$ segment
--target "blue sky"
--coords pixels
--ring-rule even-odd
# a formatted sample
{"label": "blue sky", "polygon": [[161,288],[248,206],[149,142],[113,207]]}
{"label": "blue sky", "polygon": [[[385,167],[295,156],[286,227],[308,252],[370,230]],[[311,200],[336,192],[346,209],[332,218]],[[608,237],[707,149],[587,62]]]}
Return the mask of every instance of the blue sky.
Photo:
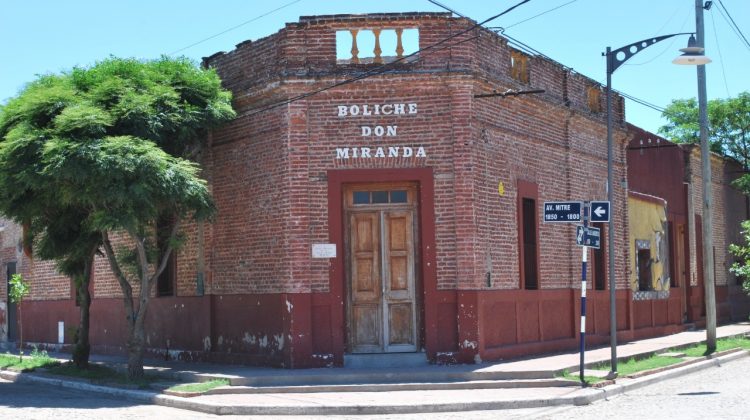
{"label": "blue sky", "polygon": [[[275,2],[228,0],[203,1],[129,0],[112,1],[98,0],[5,0],[0,17],[0,101],[4,103],[38,74],[56,73],[78,65],[84,66],[111,55],[125,57],[152,58],[175,52],[197,60],[219,51],[228,51],[244,40],[262,38],[305,15],[379,12],[444,11],[427,0],[360,0],[356,1],[282,0]],[[617,48],[652,36],[695,30],[694,0],[533,0],[487,25],[506,27],[506,33],[576,71],[601,82],[605,81],[605,62],[601,54],[607,46]],[[613,74],[614,88],[663,108],[673,99],[697,96],[696,72],[694,67],[672,65],[671,61],[686,44],[686,37],[675,37],[644,50]],[[721,13],[717,0],[705,14],[707,54],[715,61],[707,66],[708,98],[725,98],[750,89],[750,48],[742,43]],[[445,5],[477,21],[482,21],[521,1],[477,1],[439,0]],[[658,111],[628,101],[625,114],[629,122],[654,132],[663,122]],[[720,0],[746,37],[750,38],[750,0]]]}

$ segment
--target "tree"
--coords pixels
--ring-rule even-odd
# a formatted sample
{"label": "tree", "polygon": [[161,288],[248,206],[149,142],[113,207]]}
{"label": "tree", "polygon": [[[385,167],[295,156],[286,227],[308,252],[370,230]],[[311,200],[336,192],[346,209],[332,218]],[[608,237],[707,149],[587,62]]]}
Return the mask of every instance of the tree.
{"label": "tree", "polygon": [[737,261],[732,264],[730,271],[739,277],[743,280],[743,289],[750,295],[750,220],[742,222],[742,238],[744,243],[738,244],[730,244],[729,249],[730,252],[737,257]]}
{"label": "tree", "polygon": [[[0,212],[24,227],[25,249],[36,248],[39,257],[55,261],[59,271],[74,280],[80,300],[81,321],[76,336],[73,352],[73,362],[80,368],[87,368],[90,349],[88,338],[89,303],[88,286],[95,253],[101,241],[98,233],[88,231],[82,223],[86,218],[85,209],[77,208],[61,201],[58,193],[49,179],[43,174],[44,164],[39,158],[48,137],[82,136],[86,129],[85,124],[79,124],[79,133],[72,132],[56,125],[54,116],[66,106],[77,103],[76,93],[66,76],[45,76],[27,86],[25,90],[0,110]],[[35,241],[38,247],[32,246]]]}
{"label": "tree", "polygon": [[[178,233],[180,221],[185,219],[206,220],[212,216],[214,208],[206,182],[198,176],[199,166],[187,160],[171,156],[150,141],[127,136],[116,136],[82,143],[64,140],[50,140],[42,158],[49,164],[46,170],[55,174],[56,186],[64,198],[88,209],[89,215],[86,224],[100,233],[107,259],[122,291],[128,330],[128,373],[131,378],[143,376],[143,355],[146,343],[146,315],[156,280],[166,266],[170,256],[179,243]],[[156,245],[154,227],[162,214],[173,214],[175,222],[167,235],[168,244],[161,252]],[[116,249],[112,242],[114,234],[124,236],[133,247],[130,252]]]}
{"label": "tree", "polygon": [[[188,60],[164,58],[151,61],[111,58],[88,68],[76,68],[60,75],[42,77],[27,86],[19,96],[11,100],[0,112],[0,211],[27,227],[39,255],[56,260],[60,271],[80,280],[79,296],[88,300],[88,280],[94,256],[101,245],[122,290],[128,326],[129,375],[135,377],[143,374],[142,360],[145,341],[145,316],[155,279],[163,269],[174,248],[179,245],[179,226],[182,219],[206,220],[214,210],[206,183],[200,178],[198,167],[186,159],[198,161],[209,129],[234,117],[230,93],[223,89],[215,71],[200,69]],[[166,215],[175,221],[166,234],[166,248],[154,246],[155,222]],[[128,239],[132,247],[128,253],[115,248],[112,243],[115,237]]]}
{"label": "tree", "polygon": [[[750,92],[742,92],[735,98],[708,100],[709,137],[712,151],[737,160],[746,169],[750,169]],[[699,144],[699,125],[697,101],[693,98],[673,100],[662,115],[670,122],[659,129],[659,133],[676,142],[683,143]]]}
{"label": "tree", "polygon": [[19,274],[13,274],[9,282],[10,288],[8,292],[11,302],[19,304],[18,306],[20,338],[19,351],[19,357],[22,362],[23,356],[23,330],[21,305],[20,305],[29,292],[29,287],[28,283],[24,281],[23,277]]}

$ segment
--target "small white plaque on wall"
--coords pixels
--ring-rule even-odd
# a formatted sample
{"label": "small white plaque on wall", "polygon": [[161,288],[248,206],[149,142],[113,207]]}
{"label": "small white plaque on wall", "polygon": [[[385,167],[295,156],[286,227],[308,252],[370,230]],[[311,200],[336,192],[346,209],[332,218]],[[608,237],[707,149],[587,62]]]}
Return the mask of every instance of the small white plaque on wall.
{"label": "small white plaque on wall", "polygon": [[332,258],[336,258],[336,244],[312,244],[312,258],[319,258],[323,259]]}

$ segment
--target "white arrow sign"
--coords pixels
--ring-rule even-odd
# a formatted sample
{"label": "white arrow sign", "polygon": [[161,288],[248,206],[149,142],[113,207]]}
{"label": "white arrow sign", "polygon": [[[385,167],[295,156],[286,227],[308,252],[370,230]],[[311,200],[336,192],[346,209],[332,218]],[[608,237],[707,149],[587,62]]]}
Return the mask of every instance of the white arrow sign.
{"label": "white arrow sign", "polygon": [[591,222],[610,222],[610,201],[592,201],[590,205],[591,207]]}

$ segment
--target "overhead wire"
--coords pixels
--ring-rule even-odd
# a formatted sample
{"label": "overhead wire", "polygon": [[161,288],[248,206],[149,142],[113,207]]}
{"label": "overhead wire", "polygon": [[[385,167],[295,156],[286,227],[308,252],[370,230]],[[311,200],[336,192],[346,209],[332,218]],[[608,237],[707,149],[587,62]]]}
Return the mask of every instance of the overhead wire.
{"label": "overhead wire", "polygon": [[[662,51],[653,57],[645,61],[633,63],[623,63],[623,65],[630,66],[639,66],[651,63],[655,60],[660,57],[668,51],[672,50],[675,41],[677,41],[677,38],[672,38],[668,45],[664,47]],[[678,8],[672,16],[655,33],[659,34],[663,33],[664,29],[681,8]],[[691,15],[688,10],[678,32],[683,32],[686,25]]]}
{"label": "overhead wire", "polygon": [[720,7],[720,12],[722,9],[725,14],[726,12],[726,16],[731,23],[730,26],[734,29],[736,33],[741,39],[744,43],[747,48],[750,49],[750,43],[734,20],[729,12],[726,8],[721,0],[717,0]]}
{"label": "overhead wire", "polygon": [[521,21],[515,23],[508,26],[505,26],[504,29],[508,29],[512,27],[516,26],[529,21],[546,14],[559,9],[570,4],[574,3],[579,0],[571,0],[566,3],[562,4],[551,9],[549,9],[536,15],[530,17]]}
{"label": "overhead wire", "polygon": [[728,85],[726,73],[724,65],[723,55],[722,54],[720,44],[717,33],[716,29],[716,25],[713,13],[710,13],[714,35],[714,37],[719,55],[719,61],[721,66],[723,79],[724,83],[726,89],[727,97],[731,97],[730,91]]}
{"label": "overhead wire", "polygon": [[[649,102],[645,100],[623,92],[618,90],[613,89],[612,91],[632,101],[662,113],[664,112],[664,108]],[[510,43],[519,47],[533,54],[549,60],[553,60],[551,58],[519,40],[518,40],[507,34],[503,33],[502,36],[506,37]],[[568,66],[562,65],[563,68],[569,71],[576,72],[576,70]],[[602,81],[591,78],[601,85],[606,85]]]}
{"label": "overhead wire", "polygon": [[[555,61],[555,60],[536,49],[509,35],[505,31],[506,27],[488,27],[487,29],[493,30],[507,39],[511,45],[527,53],[544,58],[551,61]],[[645,100],[623,92],[618,90],[612,89],[613,92],[636,103],[662,113],[666,110],[663,107],[656,105]],[[573,68],[560,63],[560,64],[564,69],[573,72],[578,72]],[[467,17],[445,7],[443,7],[447,10],[462,17]],[[606,84],[598,80],[593,78],[591,79],[602,85]]]}
{"label": "overhead wire", "polygon": [[[249,110],[244,116],[251,116],[310,97],[317,94],[342,86],[377,75],[384,73],[394,67],[395,64],[408,60],[417,55],[441,46],[451,40],[457,38],[482,26],[489,22],[498,18],[508,13],[531,0],[523,0],[500,13],[480,22],[475,24],[468,28],[409,54],[387,63],[366,71],[361,74],[330,85],[322,88],[291,97],[291,98],[254,109]],[[466,42],[466,39],[461,42]]]}
{"label": "overhead wire", "polygon": [[203,39],[199,41],[193,43],[187,46],[166,54],[170,56],[183,51],[207,41],[232,31],[267,16],[275,12],[283,9],[294,4],[298,3],[303,0],[294,0],[276,8],[263,14],[246,21],[222,31],[216,34]]}

